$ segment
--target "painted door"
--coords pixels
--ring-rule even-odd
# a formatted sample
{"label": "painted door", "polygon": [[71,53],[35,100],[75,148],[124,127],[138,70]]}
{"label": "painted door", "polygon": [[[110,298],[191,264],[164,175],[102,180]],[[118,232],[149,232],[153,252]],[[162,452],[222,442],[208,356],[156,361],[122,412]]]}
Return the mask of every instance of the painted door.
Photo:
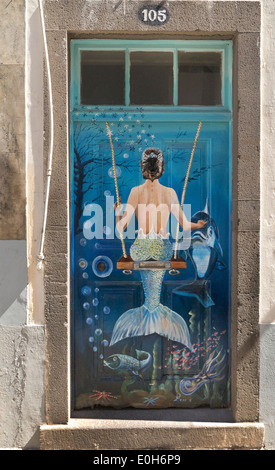
{"label": "painted door", "polygon": [[[212,43],[173,41],[145,43],[141,41],[122,42],[90,41],[75,41],[72,50],[71,177],[71,275],[73,408],[78,409],[100,407],[166,408],[171,407],[186,408],[200,406],[223,407],[229,405],[230,363],[229,331],[230,313],[231,253],[231,161],[230,62],[231,44],[227,42]],[[164,158],[164,172],[159,180],[160,184],[175,191],[180,203],[185,186],[184,213],[194,224],[203,219],[205,226],[189,231],[178,230],[178,223],[173,214],[169,218],[166,237],[152,231],[146,235],[139,230],[138,217],[134,215],[124,232],[123,243],[116,228],[114,205],[119,196],[124,207],[132,189],[145,183],[141,169],[141,161],[147,149],[160,149]],[[221,84],[221,102],[213,105],[211,101],[194,106],[188,103],[188,96],[180,99],[179,52],[193,51],[222,53]],[[85,103],[80,88],[85,86],[85,72],[82,68],[82,83],[80,79],[82,51],[93,51],[92,60],[98,48],[101,52],[119,51],[125,58],[123,74],[124,80],[124,98],[114,91],[117,100],[126,99],[120,103]],[[145,94],[146,104],[132,104],[139,98],[131,98],[131,86],[135,87],[133,74],[141,72],[130,65],[143,58],[131,56],[131,51],[141,53],[148,51],[170,53],[173,74],[171,92],[159,98],[161,103],[148,103],[150,93]],[[119,269],[118,261],[125,253],[134,260],[129,269]],[[173,255],[186,261],[185,268],[171,269],[170,260]],[[200,121],[202,124],[195,149],[193,145]],[[170,60],[167,55],[163,59],[166,65]],[[150,266],[141,263],[150,260]],[[186,100],[182,106],[179,99]],[[186,171],[191,162],[190,173]]]}

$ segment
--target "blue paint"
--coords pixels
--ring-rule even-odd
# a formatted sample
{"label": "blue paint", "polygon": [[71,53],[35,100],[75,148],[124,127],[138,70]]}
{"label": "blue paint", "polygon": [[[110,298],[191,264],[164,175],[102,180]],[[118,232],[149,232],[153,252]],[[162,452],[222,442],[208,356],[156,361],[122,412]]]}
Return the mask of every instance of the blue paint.
{"label": "blue paint", "polygon": [[[133,406],[186,406],[181,400],[177,404],[173,381],[197,378],[211,352],[210,338],[218,331],[226,331],[215,345],[222,345],[226,351],[229,347],[231,260],[232,152],[232,47],[231,41],[170,41],[74,40],[71,49],[71,166],[71,289],[73,326],[74,400],[77,407],[79,396],[95,390],[110,390],[112,399],[97,404],[120,407]],[[225,270],[209,269],[209,263],[205,268],[198,262],[197,277],[192,264],[187,258],[187,268],[174,277],[165,272],[159,294],[161,304],[177,313],[186,325],[190,336],[185,356],[180,354],[175,362],[173,342],[156,333],[137,337],[133,335],[113,344],[111,340],[115,324],[125,311],[137,311],[144,302],[144,279],[138,270],[127,276],[115,266],[122,254],[121,243],[117,236],[113,239],[115,227],[112,209],[115,193],[110,146],[106,130],[106,120],[111,127],[116,159],[120,197],[125,205],[131,188],[142,183],[140,160],[143,149],[152,146],[160,148],[165,156],[165,171],[159,183],[174,188],[180,200],[194,138],[199,120],[203,123],[188,182],[185,203],[191,204],[190,215],[202,211],[208,198],[212,217],[218,228]],[[80,106],[80,61],[81,51],[90,49],[103,50],[126,50],[125,84],[125,106]],[[174,105],[165,107],[129,107],[129,54],[130,50],[150,50],[171,51],[174,55]],[[177,54],[178,50],[199,51],[221,51],[223,59],[222,105],[213,107],[178,106],[177,85]],[[103,360],[116,353],[130,357],[135,349],[146,351],[153,358],[142,379],[134,374],[126,379],[114,374],[110,376]],[[212,382],[207,381],[190,395],[190,406],[212,405],[225,407],[228,403],[227,387],[229,378],[227,375],[219,384],[218,394],[206,394]],[[192,284],[196,277],[207,281],[207,292],[212,302],[203,306],[198,297],[176,295],[182,284]],[[82,226],[94,216],[83,209],[95,203],[101,206],[102,214],[94,217],[90,230],[91,235],[97,220],[103,220],[102,238],[86,238]],[[125,243],[128,254],[136,236],[133,218],[133,231],[127,229]],[[157,399],[152,395],[154,386],[158,388]],[[186,362],[189,353],[192,354],[192,362]],[[176,224],[171,216],[170,229]],[[121,393],[124,388],[123,400]]]}

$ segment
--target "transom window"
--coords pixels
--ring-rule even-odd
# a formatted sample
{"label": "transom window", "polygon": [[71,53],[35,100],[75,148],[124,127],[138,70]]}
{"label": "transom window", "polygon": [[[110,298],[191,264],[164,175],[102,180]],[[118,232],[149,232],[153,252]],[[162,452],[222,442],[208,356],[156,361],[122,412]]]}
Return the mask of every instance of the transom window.
{"label": "transom window", "polygon": [[[78,66],[71,69],[76,70],[76,81],[79,85],[78,93],[72,100],[76,107],[91,106],[135,106],[196,107],[219,108],[228,109],[230,105],[230,98],[228,94],[226,78],[228,74],[227,59],[227,41],[222,47],[214,41],[200,41],[200,47],[196,46],[196,41],[127,41],[127,46],[123,47],[124,40],[116,41],[116,48],[112,40],[90,40],[90,47],[85,46],[83,42],[73,41],[76,52]],[[172,47],[167,47],[168,42]]]}

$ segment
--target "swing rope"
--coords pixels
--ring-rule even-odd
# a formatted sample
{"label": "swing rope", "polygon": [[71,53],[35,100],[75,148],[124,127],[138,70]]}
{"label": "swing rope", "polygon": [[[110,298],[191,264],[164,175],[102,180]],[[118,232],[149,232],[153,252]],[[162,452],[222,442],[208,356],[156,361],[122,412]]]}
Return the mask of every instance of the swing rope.
{"label": "swing rope", "polygon": [[[202,125],[201,121],[198,126],[197,131],[193,145],[191,154],[186,175],[181,200],[181,208],[183,209],[188,180],[196,147]],[[121,203],[120,201],[119,194],[116,169],[115,160],[115,155],[112,138],[112,133],[109,126],[108,121],[106,124],[107,134],[109,138],[111,148],[112,164],[114,179],[115,183],[115,187],[117,202],[117,207],[119,207]],[[175,245],[174,254],[174,259],[177,259],[177,251],[179,236],[179,223],[178,221],[177,228]],[[120,231],[120,238],[122,247],[123,257],[127,259],[127,255],[125,246],[125,242],[123,238],[123,235]]]}
{"label": "swing rope", "polygon": [[[195,150],[199,136],[202,124],[202,122],[200,122],[198,126],[197,132],[195,138],[191,154],[187,171],[181,199],[181,208],[183,209],[187,185],[189,177],[191,167],[194,155]],[[176,237],[174,255],[174,259],[178,258],[177,257],[177,251],[179,235],[179,223],[178,221],[177,228]]]}
{"label": "swing rope", "polygon": [[[118,186],[116,169],[115,160],[115,156],[113,144],[112,139],[112,133],[109,126],[108,122],[106,122],[107,135],[108,135],[110,143],[111,149],[112,160],[113,176],[114,174],[115,187],[117,202],[117,207],[119,207],[121,203],[120,200],[119,195],[119,191]],[[125,242],[123,238],[123,235],[120,231],[120,238],[122,247],[123,257],[127,259],[127,255],[125,246]]]}

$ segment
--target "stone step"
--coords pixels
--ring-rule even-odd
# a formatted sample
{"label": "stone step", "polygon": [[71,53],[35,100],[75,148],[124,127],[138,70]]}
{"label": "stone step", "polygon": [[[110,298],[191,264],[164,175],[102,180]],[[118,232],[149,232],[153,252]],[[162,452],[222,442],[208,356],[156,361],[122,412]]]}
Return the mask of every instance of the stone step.
{"label": "stone step", "polygon": [[40,450],[163,450],[223,450],[236,449],[257,450],[263,448],[264,436],[264,426],[260,423],[253,423],[211,422],[143,420],[109,419],[86,419],[73,418],[65,425],[41,425],[40,430]]}

